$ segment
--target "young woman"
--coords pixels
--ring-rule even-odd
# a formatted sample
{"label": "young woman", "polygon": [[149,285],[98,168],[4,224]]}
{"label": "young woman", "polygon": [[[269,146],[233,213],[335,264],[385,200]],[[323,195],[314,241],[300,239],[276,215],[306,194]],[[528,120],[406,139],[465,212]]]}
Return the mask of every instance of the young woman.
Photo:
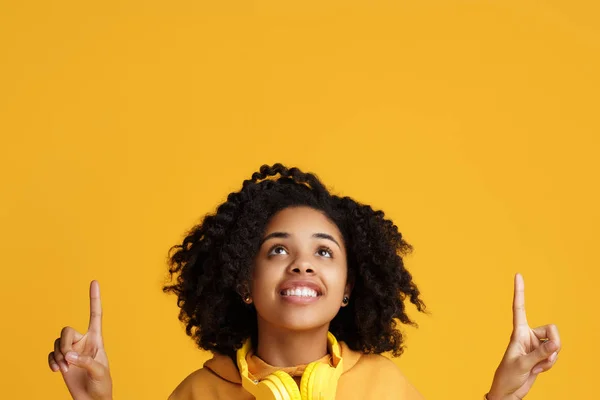
{"label": "young woman", "polygon": [[[214,214],[206,216],[169,254],[171,280],[163,290],[177,295],[181,321],[185,322],[187,332],[201,348],[214,352],[214,357],[182,381],[170,396],[170,400],[262,399],[334,400],[397,399],[414,400],[423,398],[393,362],[379,354],[386,352],[398,357],[403,351],[403,339],[397,324],[415,324],[405,313],[405,299],[422,312],[426,310],[419,291],[401,258],[412,249],[394,224],[383,213],[350,198],[331,195],[315,175],[276,164],[263,166],[246,181],[239,192],[231,193]],[[518,273],[515,278],[513,332],[506,352],[495,374],[487,399],[517,400],[527,394],[539,373],[553,367],[560,349],[560,337],[554,324],[530,329],[524,312],[524,282]],[[84,335],[68,327],[63,329],[48,357],[51,371],[60,371],[73,398],[79,400],[112,400],[112,385],[101,333],[101,308],[98,282],[93,281],[90,288],[91,312],[89,330]]]}

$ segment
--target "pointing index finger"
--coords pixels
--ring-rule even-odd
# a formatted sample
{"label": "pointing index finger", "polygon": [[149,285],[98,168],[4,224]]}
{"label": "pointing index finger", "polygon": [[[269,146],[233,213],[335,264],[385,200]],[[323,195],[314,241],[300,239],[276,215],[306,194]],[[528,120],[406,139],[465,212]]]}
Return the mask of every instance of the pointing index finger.
{"label": "pointing index finger", "polygon": [[515,330],[520,326],[528,326],[525,309],[524,285],[524,281],[523,276],[519,273],[515,274],[514,287],[513,310],[513,327]]}
{"label": "pointing index finger", "polygon": [[102,308],[101,304],[99,283],[95,280],[93,280],[90,285],[90,315],[88,331],[97,333],[101,334],[102,326]]}

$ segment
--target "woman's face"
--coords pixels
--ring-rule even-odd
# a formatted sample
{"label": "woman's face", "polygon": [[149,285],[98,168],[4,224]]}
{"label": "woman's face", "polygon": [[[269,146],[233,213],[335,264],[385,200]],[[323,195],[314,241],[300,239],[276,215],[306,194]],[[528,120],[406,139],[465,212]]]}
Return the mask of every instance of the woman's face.
{"label": "woman's face", "polygon": [[340,231],[322,212],[303,206],[286,208],[273,216],[267,225],[259,251],[254,260],[251,294],[257,311],[259,327],[269,326],[279,330],[303,331],[327,326],[343,305],[342,301],[344,296],[349,294],[349,287],[347,283],[347,269],[346,252]]}

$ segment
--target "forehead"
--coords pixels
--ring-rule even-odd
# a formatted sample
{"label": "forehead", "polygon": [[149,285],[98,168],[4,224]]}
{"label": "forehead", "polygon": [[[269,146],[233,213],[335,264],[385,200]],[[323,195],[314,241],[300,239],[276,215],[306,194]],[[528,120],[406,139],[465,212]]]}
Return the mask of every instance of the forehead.
{"label": "forehead", "polygon": [[305,206],[298,206],[296,207],[289,207],[278,212],[271,218],[266,228],[266,233],[274,231],[283,231],[292,233],[294,231],[299,233],[306,232],[311,234],[315,232],[324,232],[341,237],[338,227],[322,212]]}

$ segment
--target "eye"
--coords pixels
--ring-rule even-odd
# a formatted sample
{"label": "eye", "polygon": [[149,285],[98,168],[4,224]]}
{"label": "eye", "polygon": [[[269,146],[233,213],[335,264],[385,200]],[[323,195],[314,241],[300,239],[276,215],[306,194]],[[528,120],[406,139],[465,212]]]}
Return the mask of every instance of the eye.
{"label": "eye", "polygon": [[326,258],[332,258],[333,256],[332,250],[330,248],[326,247],[321,247],[316,253]]}
{"label": "eye", "polygon": [[[268,255],[274,255],[285,254],[287,253],[287,251],[284,247],[280,245],[276,245],[269,251]],[[286,253],[282,253],[277,250],[282,250]]]}

